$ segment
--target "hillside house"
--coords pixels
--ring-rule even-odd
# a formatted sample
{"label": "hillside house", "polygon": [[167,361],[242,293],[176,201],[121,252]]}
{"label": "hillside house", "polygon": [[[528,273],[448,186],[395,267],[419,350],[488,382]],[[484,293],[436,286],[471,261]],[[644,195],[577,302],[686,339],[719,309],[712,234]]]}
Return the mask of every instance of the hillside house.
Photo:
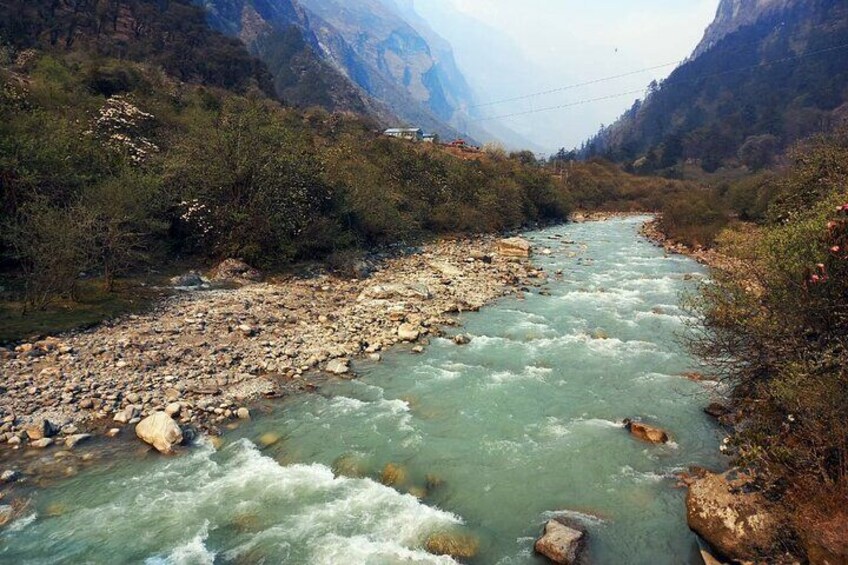
{"label": "hillside house", "polygon": [[384,135],[401,139],[403,139],[415,142],[420,142],[424,140],[424,131],[420,128],[390,128],[384,131]]}

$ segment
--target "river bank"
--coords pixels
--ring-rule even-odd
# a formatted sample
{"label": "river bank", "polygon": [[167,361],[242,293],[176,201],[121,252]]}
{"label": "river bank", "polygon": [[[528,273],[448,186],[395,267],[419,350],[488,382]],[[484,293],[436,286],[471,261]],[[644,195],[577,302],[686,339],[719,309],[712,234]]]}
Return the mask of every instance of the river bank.
{"label": "river bank", "polygon": [[180,424],[214,434],[230,420],[247,417],[250,402],[257,397],[274,397],[314,388],[314,381],[324,368],[340,375],[349,372],[349,361],[367,355],[375,359],[383,349],[402,342],[414,343],[439,333],[442,326],[455,324],[454,313],[478,309],[491,300],[545,280],[544,272],[521,260],[497,255],[498,237],[484,237],[427,244],[417,252],[383,261],[369,278],[351,280],[325,275],[302,279],[287,278],[230,289],[190,291],[165,300],[146,315],[130,315],[86,331],[75,332],[0,351],[0,386],[5,391],[0,402],[0,449],[6,452],[61,444],[70,446],[92,434],[122,434],[120,430],[159,410],[168,410]]}
{"label": "river bank", "polygon": [[[0,534],[0,559],[27,561],[50,555],[71,561],[176,562],[189,556],[196,562],[290,562],[335,563],[339,561],[449,563],[436,542],[445,539],[467,539],[471,563],[534,563],[533,546],[544,524],[557,517],[575,520],[588,531],[586,554],[593,562],[678,563],[697,549],[686,526],[682,490],[675,488],[678,474],[693,464],[715,469],[720,462],[715,425],[701,410],[710,397],[703,385],[680,377],[698,365],[674,340],[687,318],[676,301],[680,291],[693,286],[704,270],[685,257],[666,255],[636,235],[643,217],[557,226],[524,234],[536,250],[532,263],[552,275],[541,289],[509,295],[476,312],[444,316],[463,326],[433,338],[422,354],[412,354],[413,343],[385,350],[382,362],[353,362],[358,379],[323,379],[318,394],[293,394],[282,400],[260,400],[250,405],[252,419],[221,422],[227,432],[214,442],[203,441],[178,457],[161,457],[134,438],[126,442],[97,439],[73,449],[20,449],[22,457],[76,466],[77,475],[33,492],[29,510]],[[670,438],[666,444],[643,444],[624,427],[625,418],[664,427]],[[100,451],[99,460],[89,465],[78,462],[89,450]],[[471,342],[460,346],[453,338],[461,332]],[[314,384],[320,373],[309,373],[302,379]]]}

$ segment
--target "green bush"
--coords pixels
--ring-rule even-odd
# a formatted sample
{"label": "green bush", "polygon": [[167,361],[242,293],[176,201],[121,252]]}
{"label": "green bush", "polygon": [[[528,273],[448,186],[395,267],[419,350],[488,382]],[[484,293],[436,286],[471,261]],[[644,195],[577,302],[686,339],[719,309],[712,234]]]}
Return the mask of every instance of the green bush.
{"label": "green bush", "polygon": [[719,200],[712,192],[703,190],[678,194],[668,200],[662,208],[661,225],[664,232],[673,239],[694,247],[702,246],[707,247],[711,246],[720,232],[728,223],[728,217]]}

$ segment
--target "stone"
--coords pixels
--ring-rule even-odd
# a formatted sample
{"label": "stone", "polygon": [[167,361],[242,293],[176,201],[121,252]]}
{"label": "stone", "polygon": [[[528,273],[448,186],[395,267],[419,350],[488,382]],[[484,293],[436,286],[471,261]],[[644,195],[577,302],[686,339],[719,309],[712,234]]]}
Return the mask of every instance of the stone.
{"label": "stone", "polygon": [[217,265],[212,271],[211,276],[212,280],[223,282],[230,282],[244,285],[261,281],[262,277],[262,273],[240,259],[226,259]]}
{"label": "stone", "polygon": [[455,532],[438,532],[429,536],[425,543],[425,547],[428,552],[437,555],[449,556],[455,559],[470,559],[476,556],[479,550],[480,543],[478,538],[472,535]]}
{"label": "stone", "polygon": [[506,257],[529,258],[532,252],[532,246],[529,241],[518,237],[499,240],[497,247],[499,255]]}
{"label": "stone", "polygon": [[534,550],[554,563],[568,565],[576,563],[585,544],[585,532],[568,525],[557,519],[551,519],[545,525],[543,535],[535,542]]}
{"label": "stone", "polygon": [[0,476],[0,482],[4,483],[8,483],[16,481],[20,477],[20,473],[15,470],[4,470]]}
{"label": "stone", "polygon": [[32,441],[28,444],[32,447],[42,449],[51,446],[55,441],[51,438],[43,438],[38,440]]}
{"label": "stone", "polygon": [[360,478],[365,477],[368,473],[367,463],[359,455],[353,454],[343,454],[334,460],[331,468],[336,476],[342,476],[350,478]]}
{"label": "stone", "polygon": [[30,425],[25,428],[26,435],[31,440],[38,440],[55,436],[60,430],[48,420],[44,418],[41,422]]}
{"label": "stone", "polygon": [[407,471],[403,466],[393,463],[387,463],[385,466],[381,474],[380,479],[381,483],[387,486],[396,486],[403,485],[407,480]]}
{"label": "stone", "polygon": [[243,407],[241,407],[236,411],[236,415],[238,419],[245,420],[249,420],[251,417],[250,412],[247,408]]}
{"label": "stone", "polygon": [[717,419],[730,414],[731,410],[726,406],[720,403],[716,402],[711,402],[705,409],[704,407],[704,412],[708,415],[713,417]]}
{"label": "stone", "polygon": [[175,277],[170,280],[171,285],[176,288],[199,288],[209,283],[199,274],[197,272],[191,271],[191,272]]}
{"label": "stone", "polygon": [[491,264],[493,261],[493,257],[483,252],[477,251],[473,251],[469,254],[469,258],[474,261],[480,261],[486,264]]}
{"label": "stone", "polygon": [[457,345],[466,345],[471,343],[472,338],[465,334],[459,334],[453,337],[453,342]]}
{"label": "stone", "polygon": [[432,295],[429,289],[426,285],[420,284],[393,283],[391,284],[379,285],[373,286],[365,290],[360,296],[360,298],[379,300],[406,299],[411,299],[430,300]]}
{"label": "stone", "polygon": [[8,505],[0,505],[0,527],[5,526],[13,520],[15,514],[12,506]]}
{"label": "stone", "polygon": [[416,354],[420,354],[424,352],[424,347],[420,345],[413,347],[411,351]]}
{"label": "stone", "polygon": [[443,261],[430,261],[430,266],[442,275],[448,278],[454,278],[462,276],[463,272],[462,270],[455,266]]}
{"label": "stone", "polygon": [[722,474],[706,473],[690,485],[686,499],[687,521],[690,528],[728,559],[742,561],[758,561],[761,554],[768,554],[777,540],[780,524],[772,512],[770,504],[761,493],[751,488],[750,480],[736,471],[732,470]]}
{"label": "stone", "polygon": [[107,437],[112,438],[117,437],[120,433],[120,428],[110,428],[106,433]]}
{"label": "stone", "polygon": [[156,412],[139,422],[135,429],[137,436],[143,441],[151,445],[161,453],[168,454],[172,452],[174,446],[180,444],[183,440],[183,432],[174,420],[164,412]]}
{"label": "stone", "polygon": [[404,341],[408,341],[412,342],[417,340],[420,335],[420,331],[417,326],[410,324],[402,324],[398,327],[397,334],[400,339]]}
{"label": "stone", "polygon": [[71,435],[65,438],[65,443],[66,447],[71,448],[75,447],[79,443],[90,440],[92,437],[92,435],[87,433],[80,433]]}
{"label": "stone", "polygon": [[349,364],[349,360],[342,358],[332,359],[325,367],[325,371],[329,373],[339,375],[348,373],[350,371]]}
{"label": "stone", "polygon": [[625,428],[629,431],[631,435],[642,441],[655,444],[663,444],[669,441],[668,433],[663,430],[640,422],[636,422],[626,419],[624,423]]}
{"label": "stone", "polygon": [[262,448],[266,448],[274,445],[279,442],[281,438],[280,435],[274,432],[266,432],[259,437],[257,443]]}
{"label": "stone", "polygon": [[165,408],[165,412],[168,416],[175,417],[180,413],[182,409],[182,405],[178,402],[170,402]]}

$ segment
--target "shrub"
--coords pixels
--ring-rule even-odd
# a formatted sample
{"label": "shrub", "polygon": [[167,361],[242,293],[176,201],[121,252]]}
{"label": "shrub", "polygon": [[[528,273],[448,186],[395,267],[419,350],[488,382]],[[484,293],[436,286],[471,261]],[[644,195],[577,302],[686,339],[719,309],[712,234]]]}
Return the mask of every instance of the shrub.
{"label": "shrub", "polygon": [[88,210],[81,206],[59,207],[49,204],[46,199],[40,198],[28,203],[20,209],[16,217],[4,226],[5,238],[21,267],[25,285],[25,308],[43,309],[57,298],[75,298],[76,284],[80,273],[90,265],[92,246],[91,232],[92,218]]}
{"label": "shrub", "polygon": [[664,232],[674,239],[692,246],[711,246],[719,233],[727,224],[728,218],[718,199],[711,192],[703,191],[693,191],[686,193],[682,193],[669,199],[662,209],[661,225]]}

